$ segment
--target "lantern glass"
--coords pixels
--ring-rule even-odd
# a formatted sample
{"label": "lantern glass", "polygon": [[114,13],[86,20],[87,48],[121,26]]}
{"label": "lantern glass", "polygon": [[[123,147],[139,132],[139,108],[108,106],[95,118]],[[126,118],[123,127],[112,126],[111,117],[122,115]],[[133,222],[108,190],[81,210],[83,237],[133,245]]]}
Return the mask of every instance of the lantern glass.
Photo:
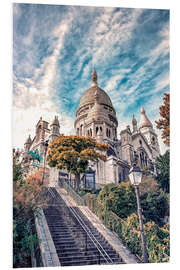
{"label": "lantern glass", "polygon": [[139,185],[141,182],[142,177],[142,173],[139,167],[134,167],[130,170],[129,177],[132,185]]}

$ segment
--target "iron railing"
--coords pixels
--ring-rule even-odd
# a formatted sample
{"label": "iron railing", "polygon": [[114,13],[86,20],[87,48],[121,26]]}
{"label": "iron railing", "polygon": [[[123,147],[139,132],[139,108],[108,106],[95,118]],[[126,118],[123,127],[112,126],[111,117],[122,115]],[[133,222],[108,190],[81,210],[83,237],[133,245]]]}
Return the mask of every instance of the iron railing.
{"label": "iron railing", "polygon": [[66,180],[62,179],[61,178],[60,185],[60,186],[64,188],[67,192],[74,200],[79,206],[87,206],[87,200],[81,197],[73,188]]}

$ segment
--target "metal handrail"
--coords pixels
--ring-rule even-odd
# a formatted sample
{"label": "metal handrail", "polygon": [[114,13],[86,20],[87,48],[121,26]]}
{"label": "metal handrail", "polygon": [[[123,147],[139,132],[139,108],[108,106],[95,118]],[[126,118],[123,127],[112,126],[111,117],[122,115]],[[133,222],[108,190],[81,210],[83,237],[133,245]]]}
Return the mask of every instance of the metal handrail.
{"label": "metal handrail", "polygon": [[63,187],[69,192],[71,192],[71,194],[78,204],[79,205],[86,205],[84,200],[82,199],[84,198],[79,197],[81,196],[74,191],[76,190],[73,190],[73,189],[69,184],[64,181],[62,181],[63,183]]}
{"label": "metal handrail", "polygon": [[[82,219],[72,207],[67,206],[71,212],[79,222],[83,229],[88,235],[90,239],[93,243],[99,252],[103,257],[106,261],[106,262],[110,263],[109,262],[113,264],[113,262],[109,255],[107,253],[102,246],[95,237],[87,226]],[[50,193],[52,194],[53,192],[53,195],[51,196],[55,197],[53,190],[51,189]],[[97,245],[99,245],[101,247],[102,251],[100,249]],[[59,198],[56,198],[56,200],[58,199],[59,201]],[[103,250],[104,254],[102,252]],[[107,259],[108,257],[109,261]],[[93,239],[94,237],[94,241]],[[106,258],[105,256],[106,254]]]}
{"label": "metal handrail", "polygon": [[[111,262],[112,263],[113,263],[112,259],[110,257],[99,242],[98,241],[92,233],[88,227],[84,222],[83,220],[77,213],[74,208],[69,207],[72,211],[74,215],[78,220],[82,226],[83,228],[89,236],[90,237],[92,241],[95,245],[98,250],[106,260],[107,262],[107,260],[100,250],[99,249],[96,244],[97,243],[102,249],[105,254]],[[94,239],[94,240],[92,239],[93,237]],[[91,233],[91,237],[90,235]]]}

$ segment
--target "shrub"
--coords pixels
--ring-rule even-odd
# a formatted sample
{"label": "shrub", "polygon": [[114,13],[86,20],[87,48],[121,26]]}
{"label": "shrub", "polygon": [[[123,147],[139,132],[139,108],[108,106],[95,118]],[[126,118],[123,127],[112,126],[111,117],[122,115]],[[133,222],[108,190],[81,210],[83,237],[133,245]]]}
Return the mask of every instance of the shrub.
{"label": "shrub", "polygon": [[[113,184],[105,185],[97,197],[91,194],[88,195],[89,202],[88,206],[102,221],[106,227],[117,233],[123,244],[135,254],[142,259],[141,237],[138,217],[136,213],[136,199],[134,195],[135,193],[132,186],[126,182],[119,185],[118,187]],[[167,262],[169,259],[169,224],[162,226],[162,222],[161,217],[168,213],[168,196],[163,192],[157,189],[156,184],[151,187],[151,193],[142,193],[143,218],[146,241],[149,258],[149,262]]]}
{"label": "shrub", "polygon": [[104,209],[109,210],[111,210],[118,215],[118,216],[123,218],[126,217],[132,213],[136,211],[136,197],[133,186],[128,182],[124,182],[119,185],[120,186],[116,186],[113,184],[108,184],[103,187],[99,194],[97,198],[99,202],[103,204]]}
{"label": "shrub", "polygon": [[[125,218],[132,214],[132,213],[137,212],[137,208],[136,195],[133,186],[128,182],[123,182],[117,186],[113,184],[108,184],[103,187],[98,196],[97,199],[102,205],[103,210],[110,210],[117,214],[120,218]],[[140,187],[141,205],[146,221],[154,221],[161,226],[163,225],[162,221],[164,217],[169,214],[169,208],[168,197],[158,186],[155,180],[152,180],[152,183],[148,185],[148,192],[146,192],[143,186]],[[145,184],[146,182],[148,180],[145,180]]]}

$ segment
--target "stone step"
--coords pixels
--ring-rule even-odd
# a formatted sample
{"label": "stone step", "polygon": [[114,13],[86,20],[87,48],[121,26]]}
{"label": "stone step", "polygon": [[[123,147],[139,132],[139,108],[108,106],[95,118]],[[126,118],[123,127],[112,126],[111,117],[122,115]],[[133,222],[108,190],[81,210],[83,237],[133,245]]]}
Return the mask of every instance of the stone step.
{"label": "stone step", "polygon": [[[73,266],[88,265],[102,264],[106,265],[104,264],[112,264],[111,262],[107,261],[104,259],[100,258],[100,260],[99,260],[98,256],[97,258],[89,259],[90,260],[83,259],[75,261],[71,260],[73,261],[66,261],[60,260],[62,266]],[[119,261],[115,261],[115,262],[112,263],[114,264],[121,264],[123,263]]]}
{"label": "stone step", "polygon": [[[107,241],[89,221],[82,213],[77,207],[71,207],[76,214],[80,216],[80,219],[85,226],[83,229],[81,226],[81,222],[76,218],[63,201],[58,193],[56,191],[56,197],[61,199],[57,209],[55,205],[55,200],[53,201],[53,205],[46,209],[45,214],[47,221],[54,243],[60,262],[62,266],[79,265],[104,264],[110,264],[113,260],[113,264],[122,263],[121,260],[115,250],[111,247]],[[90,233],[90,236],[87,235],[86,230]],[[97,246],[101,250],[100,254],[97,248]]]}

